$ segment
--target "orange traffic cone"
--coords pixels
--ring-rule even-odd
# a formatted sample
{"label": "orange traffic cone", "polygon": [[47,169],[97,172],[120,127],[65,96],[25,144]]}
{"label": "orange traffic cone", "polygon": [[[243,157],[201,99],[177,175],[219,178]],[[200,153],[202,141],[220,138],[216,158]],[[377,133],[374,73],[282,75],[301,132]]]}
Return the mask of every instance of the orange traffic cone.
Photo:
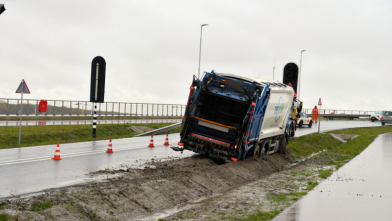
{"label": "orange traffic cone", "polygon": [[59,143],[57,143],[57,146],[55,152],[54,158],[51,159],[57,160],[61,160],[60,153]]}
{"label": "orange traffic cone", "polygon": [[112,140],[110,139],[108,146],[108,148],[106,152],[107,153],[113,153],[112,146]]}
{"label": "orange traffic cone", "polygon": [[165,146],[169,145],[168,134],[166,134],[166,137],[164,145],[167,145]]}
{"label": "orange traffic cone", "polygon": [[153,135],[151,135],[150,144],[149,143],[148,147],[154,147],[153,140]]}

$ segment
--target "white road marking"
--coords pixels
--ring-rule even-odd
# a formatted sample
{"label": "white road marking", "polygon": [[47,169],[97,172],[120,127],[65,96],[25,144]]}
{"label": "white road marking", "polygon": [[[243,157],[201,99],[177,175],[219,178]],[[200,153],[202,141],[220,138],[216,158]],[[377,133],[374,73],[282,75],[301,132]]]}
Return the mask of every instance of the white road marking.
{"label": "white road marking", "polygon": [[[0,166],[7,165],[17,164],[24,163],[34,162],[48,160],[52,160],[51,158],[55,155],[50,155],[48,156],[33,158],[19,159],[1,162],[0,161]],[[92,151],[81,152],[66,154],[62,154],[60,153],[61,158],[65,158],[76,157],[80,156],[105,153],[103,149],[98,149],[100,150]],[[114,152],[119,151],[129,150],[136,149],[144,148],[148,148],[147,145],[140,145],[138,146],[134,146],[128,147],[130,146],[117,147],[113,149]]]}

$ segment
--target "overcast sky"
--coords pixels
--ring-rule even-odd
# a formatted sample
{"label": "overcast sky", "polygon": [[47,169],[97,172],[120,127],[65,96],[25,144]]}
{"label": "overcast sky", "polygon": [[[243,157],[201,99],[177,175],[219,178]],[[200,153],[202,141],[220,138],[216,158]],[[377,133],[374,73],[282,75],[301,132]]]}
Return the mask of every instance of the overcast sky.
{"label": "overcast sky", "polygon": [[15,92],[21,80],[25,79],[31,91],[25,98],[67,100],[89,100],[91,62],[94,57],[100,55],[106,59],[106,88],[105,101],[131,102],[172,103],[185,104],[193,75],[197,75],[201,24],[208,24],[203,30],[201,71],[214,71],[245,76],[258,76],[272,80],[275,60],[275,80],[282,81],[283,66],[290,61],[300,64],[300,52],[304,49],[302,64],[301,97],[305,107],[310,108],[317,104],[318,99],[322,97],[322,108],[360,110],[392,109],[392,0],[352,1],[333,0],[323,1],[276,1],[215,0],[180,1],[79,0],[55,1],[51,0],[0,0],[0,4],[5,4],[6,10],[0,17],[0,98],[21,98]]}

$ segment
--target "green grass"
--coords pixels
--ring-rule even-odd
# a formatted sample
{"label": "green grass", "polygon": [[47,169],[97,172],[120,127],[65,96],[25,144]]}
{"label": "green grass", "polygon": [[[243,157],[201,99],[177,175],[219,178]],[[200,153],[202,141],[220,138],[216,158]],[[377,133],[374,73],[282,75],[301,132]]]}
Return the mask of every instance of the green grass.
{"label": "green grass", "polygon": [[[288,146],[289,151],[295,155],[295,157],[305,157],[323,150],[327,150],[320,155],[320,164],[335,165],[337,169],[348,162],[360,153],[373,142],[378,135],[385,133],[392,132],[392,126],[382,126],[384,127],[361,128],[342,130],[330,132],[337,134],[351,134],[360,135],[360,136],[350,141],[343,143],[335,139],[328,134],[312,134],[295,139],[290,140]],[[302,196],[319,184],[317,181],[308,181],[305,191],[292,193],[287,196],[280,194],[270,196],[269,199],[273,202],[281,204],[285,204],[291,200],[297,200]],[[267,212],[260,211],[245,218],[243,220],[249,221],[258,220],[269,220],[273,218],[281,212],[281,209],[275,208],[274,210]],[[327,178],[333,173],[333,169],[327,169],[325,170],[318,170],[319,177],[323,178]],[[311,172],[299,173],[293,171],[290,173],[294,176],[303,175],[307,177],[313,174]]]}
{"label": "green grass", "polygon": [[7,213],[0,213],[0,221],[7,221],[11,218],[10,217]]}
{"label": "green grass", "polygon": [[293,192],[292,195],[301,197],[302,196],[307,194],[307,192]]}
{"label": "green grass", "polygon": [[31,210],[34,211],[41,211],[45,209],[50,208],[52,207],[52,203],[50,202],[34,202],[31,207]]}
{"label": "green grass", "polygon": [[308,185],[306,189],[307,190],[311,190],[320,183],[317,182],[317,181],[312,182],[314,181],[308,181],[307,185],[308,183]]}
{"label": "green grass", "polygon": [[[92,125],[67,125],[45,126],[36,126],[22,127],[22,135],[21,146],[24,147],[28,146],[45,145],[87,141],[113,139],[131,137],[137,134],[126,128],[132,126],[144,126],[156,129],[173,124],[171,123],[154,123],[152,124],[129,124],[97,125],[97,138],[93,139],[92,136]],[[18,145],[19,127],[0,127],[0,149],[14,148],[19,147]],[[170,131],[170,133],[178,133],[181,128],[177,128]]]}
{"label": "green grass", "polygon": [[269,220],[273,218],[278,214],[282,211],[281,210],[275,209],[276,210],[268,211],[269,212],[259,211],[258,213],[249,215],[249,216],[241,220],[246,221],[256,221],[265,220]]}
{"label": "green grass", "polygon": [[321,170],[317,171],[319,172],[319,175],[320,177],[325,179],[326,178],[330,176],[333,172],[333,171],[332,169],[329,169],[325,170]]}
{"label": "green grass", "polygon": [[4,210],[6,205],[10,204],[9,203],[9,201],[3,201],[5,202],[0,202],[0,210]]}
{"label": "green grass", "polygon": [[274,202],[283,202],[288,200],[288,199],[285,195],[281,194],[276,194],[278,195],[273,195],[270,197],[270,201],[271,200]]}
{"label": "green grass", "polygon": [[65,209],[72,212],[76,212],[77,210],[78,209],[74,206],[71,206],[67,205],[63,207],[65,208]]}
{"label": "green grass", "polygon": [[[342,143],[336,139],[335,139],[327,133],[323,134],[312,134],[308,135],[295,139],[289,141],[288,148],[296,157],[302,157],[309,156],[310,154],[318,152],[325,149],[326,150],[341,156],[335,159],[338,161],[342,161],[350,159],[354,157],[360,153],[364,149],[380,134],[392,132],[392,126],[384,126],[382,127],[360,128],[349,129],[330,132],[330,133],[339,134],[351,134],[360,135],[360,136],[346,143]],[[338,163],[334,165],[339,165]]]}
{"label": "green grass", "polygon": [[310,154],[318,152],[325,149],[332,149],[338,147],[341,143],[341,142],[335,139],[328,134],[310,134],[312,135],[303,136],[296,139],[290,140],[287,147],[296,157],[302,157],[309,156]]}

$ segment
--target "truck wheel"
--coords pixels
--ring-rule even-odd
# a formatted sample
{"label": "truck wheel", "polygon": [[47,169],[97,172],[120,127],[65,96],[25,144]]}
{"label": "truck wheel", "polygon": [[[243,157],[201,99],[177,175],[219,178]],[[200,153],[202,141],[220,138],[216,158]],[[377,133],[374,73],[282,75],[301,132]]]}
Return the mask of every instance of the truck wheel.
{"label": "truck wheel", "polygon": [[308,125],[309,128],[313,127],[312,126],[313,121],[311,120]]}
{"label": "truck wheel", "polygon": [[371,121],[372,122],[374,122],[376,120],[372,118]]}
{"label": "truck wheel", "polygon": [[298,125],[300,128],[303,126],[303,122],[302,119]]}
{"label": "truck wheel", "polygon": [[286,154],[287,152],[287,148],[288,140],[286,135],[283,135],[283,138],[280,144],[278,152],[282,154]]}
{"label": "truck wheel", "polygon": [[383,125],[385,125],[385,123],[380,123]]}

